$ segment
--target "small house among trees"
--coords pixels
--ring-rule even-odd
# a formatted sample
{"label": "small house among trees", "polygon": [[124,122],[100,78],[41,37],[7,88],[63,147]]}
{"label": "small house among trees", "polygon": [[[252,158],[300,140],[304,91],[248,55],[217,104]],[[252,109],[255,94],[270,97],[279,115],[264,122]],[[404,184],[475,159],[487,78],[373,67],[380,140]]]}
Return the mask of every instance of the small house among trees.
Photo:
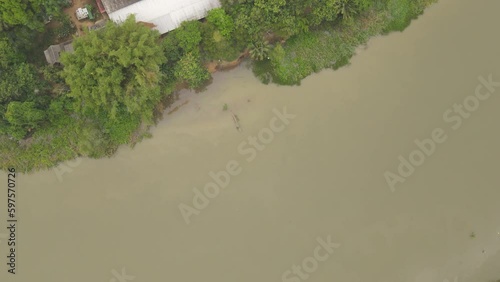
{"label": "small house among trees", "polygon": [[44,52],[47,62],[52,65],[56,63],[60,63],[60,56],[61,52],[67,52],[71,53],[75,50],[73,50],[72,41],[68,41],[56,45],[52,45],[46,50]]}

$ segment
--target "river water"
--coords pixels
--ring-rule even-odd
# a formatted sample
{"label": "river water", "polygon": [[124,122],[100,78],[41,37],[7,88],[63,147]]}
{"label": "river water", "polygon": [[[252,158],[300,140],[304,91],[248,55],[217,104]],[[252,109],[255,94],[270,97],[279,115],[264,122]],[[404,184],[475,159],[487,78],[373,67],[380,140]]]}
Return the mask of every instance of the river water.
{"label": "river water", "polygon": [[[82,282],[167,281],[183,282],[200,281],[234,282],[259,281],[427,282],[456,281],[492,282],[500,278],[500,194],[498,112],[500,87],[489,79],[500,81],[500,39],[498,35],[500,0],[441,0],[403,32],[375,38],[353,58],[351,65],[336,71],[326,70],[305,79],[299,88],[260,84],[245,66],[215,75],[213,84],[203,93],[182,93],[178,109],[167,116],[153,131],[154,136],[133,148],[122,148],[114,158],[98,160],[84,159],[62,165],[54,170],[18,176],[17,247],[16,275],[7,274],[7,264],[1,263],[0,281]],[[2,261],[6,262],[8,230],[2,228],[0,246]],[[241,132],[236,130],[232,114],[239,118]],[[7,211],[2,208],[0,220],[6,223]],[[212,179],[211,172],[221,178],[218,184]],[[6,193],[1,192],[0,201],[6,203]],[[0,181],[8,183],[3,173]]]}

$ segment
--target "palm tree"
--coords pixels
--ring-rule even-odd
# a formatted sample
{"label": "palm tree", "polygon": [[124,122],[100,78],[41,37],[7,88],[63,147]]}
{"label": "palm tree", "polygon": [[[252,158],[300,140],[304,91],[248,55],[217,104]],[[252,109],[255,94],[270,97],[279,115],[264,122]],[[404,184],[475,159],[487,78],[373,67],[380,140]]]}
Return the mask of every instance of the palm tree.
{"label": "palm tree", "polygon": [[267,58],[269,53],[271,49],[271,47],[268,41],[256,41],[258,42],[254,42],[250,43],[249,47],[250,51],[250,55],[253,60],[261,61]]}
{"label": "palm tree", "polygon": [[341,14],[344,19],[349,19],[353,17],[357,12],[357,5],[354,0],[337,0],[334,5],[335,9],[338,13],[340,16]]}

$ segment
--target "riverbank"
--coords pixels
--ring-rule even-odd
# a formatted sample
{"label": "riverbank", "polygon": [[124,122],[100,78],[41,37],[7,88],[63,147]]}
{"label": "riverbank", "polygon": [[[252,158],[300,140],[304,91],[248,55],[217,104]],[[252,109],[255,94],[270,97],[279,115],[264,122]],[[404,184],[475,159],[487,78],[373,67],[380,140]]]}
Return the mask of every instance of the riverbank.
{"label": "riverbank", "polygon": [[410,25],[411,21],[423,13],[424,9],[436,1],[432,0],[410,2],[401,0],[398,6],[389,4],[387,8],[382,5],[376,5],[368,11],[351,20],[323,24],[306,33],[302,33],[292,37],[283,45],[278,44],[270,54],[269,60],[257,61],[254,68],[254,73],[263,83],[274,83],[282,85],[299,85],[304,78],[314,73],[327,68],[336,69],[348,64],[355,52],[356,48],[366,43],[371,37],[396,31],[401,31]]}
{"label": "riverbank", "polygon": [[[196,88],[207,83],[211,73],[220,70],[227,70],[239,65],[244,58],[249,57],[253,58],[253,69],[256,76],[264,83],[274,83],[284,85],[297,85],[303,79],[313,73],[326,68],[336,69],[347,64],[358,46],[365,44],[371,37],[389,32],[402,30],[428,6],[436,1],[432,0],[411,1],[407,0],[391,0],[386,3],[377,0],[372,7],[358,15],[347,17],[347,14],[326,21],[303,32],[296,32],[290,36],[267,33],[269,37],[275,38],[274,42],[256,43],[251,47],[243,46],[241,42],[247,42],[247,38],[239,43],[233,44],[208,25],[197,23],[195,29],[201,29],[196,36],[187,26],[165,37],[162,42],[168,62],[163,68],[164,76],[174,75],[176,79],[162,83],[164,98],[155,110],[156,122],[162,118],[165,111],[170,112],[175,109],[168,108],[175,99],[179,90],[185,88]],[[132,146],[151,135],[148,131],[151,125],[134,118],[121,118],[119,124],[111,125],[105,117],[100,117],[96,120],[85,118],[75,118],[67,119],[62,113],[62,117],[53,118],[52,125],[38,129],[33,135],[19,141],[12,139],[5,135],[0,136],[0,168],[16,167],[20,171],[25,172],[53,167],[59,163],[80,156],[99,158],[113,156],[119,147],[125,144]],[[189,60],[180,55],[185,52],[185,36],[194,38],[199,36],[198,51],[187,52]],[[62,102],[55,105],[52,115],[65,112],[70,113],[73,107]],[[226,58],[238,58],[227,62],[208,59],[223,53]],[[239,56],[236,47],[244,50]]]}
{"label": "riverbank", "polygon": [[[375,37],[358,49],[349,66],[335,70],[327,69],[304,79],[299,87],[264,85],[243,65],[231,71],[214,73],[212,82],[203,93],[181,90],[179,104],[190,101],[159,122],[151,131],[154,137],[143,141],[133,148],[122,146],[112,158],[94,159],[85,158],[63,163],[55,169],[18,176],[22,244],[17,255],[23,262],[19,275],[22,281],[109,281],[115,272],[134,276],[136,281],[155,281],[162,276],[178,282],[200,281],[220,282],[281,281],[283,273],[313,255],[319,237],[340,244],[306,281],[463,282],[492,282],[500,279],[499,188],[498,160],[500,156],[498,126],[500,101],[494,95],[480,106],[456,131],[443,122],[442,113],[473,93],[479,82],[476,77],[492,73],[495,81],[500,80],[499,38],[491,36],[500,24],[496,13],[500,8],[500,2],[488,0],[474,1],[443,0],[430,8],[404,32]],[[384,171],[397,169],[399,156],[415,149],[414,139],[424,140],[435,127],[444,128],[449,138],[393,193],[384,178]],[[186,225],[178,206],[182,204],[193,206],[194,189],[204,192],[205,185],[213,181],[210,172],[224,171],[229,160],[236,160],[242,169],[218,195]],[[269,126],[274,110],[284,109],[297,117],[249,162],[237,151],[240,144]],[[240,117],[243,133],[236,131],[229,111],[223,111],[224,103]],[[56,260],[64,271],[49,271]],[[0,281],[9,280],[5,271],[0,274]],[[0,193],[0,201],[6,201],[7,193]],[[207,202],[200,196],[199,205]]]}

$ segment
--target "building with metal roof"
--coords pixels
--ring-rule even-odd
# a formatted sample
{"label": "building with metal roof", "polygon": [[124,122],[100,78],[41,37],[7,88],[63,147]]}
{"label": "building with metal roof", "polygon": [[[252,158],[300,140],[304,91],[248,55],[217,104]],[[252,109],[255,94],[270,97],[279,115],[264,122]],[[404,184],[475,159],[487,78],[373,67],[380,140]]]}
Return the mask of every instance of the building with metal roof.
{"label": "building with metal roof", "polygon": [[45,56],[48,63],[52,65],[56,63],[60,63],[60,56],[61,52],[65,52],[72,53],[74,52],[72,44],[72,41],[68,41],[63,43],[55,45],[51,45],[48,49],[44,51]]}
{"label": "building with metal roof", "polygon": [[177,28],[183,21],[196,20],[206,17],[208,11],[212,9],[220,7],[221,5],[219,0],[100,0],[105,8],[110,19],[118,23],[125,21],[128,16],[132,14],[136,16],[136,21],[141,22],[149,23],[153,24],[158,31],[162,34]]}
{"label": "building with metal roof", "polygon": [[102,0],[97,2],[99,7],[99,2],[103,3],[104,10],[109,14],[116,11],[131,5],[135,3],[141,1],[139,0]]}

